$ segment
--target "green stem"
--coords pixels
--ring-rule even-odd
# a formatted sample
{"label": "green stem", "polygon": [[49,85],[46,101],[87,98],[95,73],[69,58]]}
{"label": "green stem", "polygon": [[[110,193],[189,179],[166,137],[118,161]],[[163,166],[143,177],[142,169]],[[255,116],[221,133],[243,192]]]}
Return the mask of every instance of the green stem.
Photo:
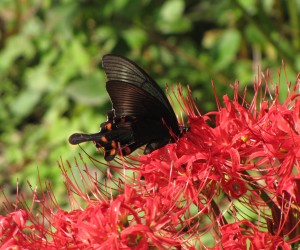
{"label": "green stem", "polygon": [[298,12],[299,10],[294,6],[297,6],[296,0],[290,0],[285,3],[287,3],[288,11],[290,19],[290,26],[292,38],[292,42],[295,49],[297,52],[300,48],[300,40],[299,35],[300,37],[299,26],[299,16]]}
{"label": "green stem", "polygon": [[258,186],[257,184],[253,184],[253,180],[247,171],[244,171],[243,173],[245,177],[245,178],[248,182],[248,185],[250,185],[255,193],[260,196],[260,197],[270,209],[273,212],[271,213],[275,212],[277,214],[281,214],[281,210],[279,209],[277,205],[269,196],[263,189],[259,189],[258,191],[257,185]]}

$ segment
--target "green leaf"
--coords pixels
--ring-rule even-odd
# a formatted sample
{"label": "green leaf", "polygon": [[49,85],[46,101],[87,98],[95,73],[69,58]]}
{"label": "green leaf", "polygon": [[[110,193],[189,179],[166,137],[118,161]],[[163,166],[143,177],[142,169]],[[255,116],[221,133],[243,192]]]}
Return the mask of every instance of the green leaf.
{"label": "green leaf", "polygon": [[181,18],[184,10],[185,5],[184,1],[180,0],[168,0],[170,1],[166,1],[162,6],[160,12],[160,16],[162,20],[168,22],[172,22]]}
{"label": "green leaf", "polygon": [[108,96],[106,92],[105,85],[106,80],[103,74],[99,72],[97,74],[96,72],[85,78],[73,81],[66,89],[66,93],[77,102],[79,102],[88,105],[100,105],[104,103],[108,100]]}
{"label": "green leaf", "polygon": [[124,37],[128,44],[132,49],[141,47],[144,45],[147,40],[147,35],[144,30],[140,29],[133,28],[135,29],[132,29],[124,31]]}
{"label": "green leaf", "polygon": [[189,30],[191,26],[191,24],[190,20],[183,16],[184,12],[185,4],[185,2],[181,0],[169,0],[163,4],[162,8],[161,8],[159,16],[157,20],[156,25],[159,30],[164,33],[176,33],[185,32]]}
{"label": "green leaf", "polygon": [[40,92],[44,92],[49,86],[51,83],[50,79],[48,75],[48,71],[49,69],[48,65],[44,64],[41,64],[37,66],[38,67],[28,69],[26,72],[26,84],[32,92],[36,92],[36,91]]}
{"label": "green leaf", "polygon": [[266,40],[265,37],[254,25],[250,24],[245,30],[246,37],[248,41],[252,44],[263,46],[266,44]]}
{"label": "green leaf", "polygon": [[15,98],[14,102],[10,105],[10,109],[15,117],[15,118],[20,119],[28,115],[32,112],[34,108],[37,104],[41,97],[41,92],[38,91],[34,91],[30,89],[29,89],[22,92]]}
{"label": "green leaf", "polygon": [[9,39],[4,50],[0,52],[0,72],[3,72],[9,70],[12,66],[14,62],[14,60],[18,57],[25,56],[23,57],[28,58],[32,57],[35,52],[33,46],[28,38],[21,35],[17,35]]}
{"label": "green leaf", "polygon": [[240,48],[241,37],[239,32],[237,30],[231,29],[223,32],[221,36],[220,35],[219,40],[216,47],[216,52],[218,56],[218,59],[214,65],[214,69],[220,70],[225,68],[233,61],[237,54]]}

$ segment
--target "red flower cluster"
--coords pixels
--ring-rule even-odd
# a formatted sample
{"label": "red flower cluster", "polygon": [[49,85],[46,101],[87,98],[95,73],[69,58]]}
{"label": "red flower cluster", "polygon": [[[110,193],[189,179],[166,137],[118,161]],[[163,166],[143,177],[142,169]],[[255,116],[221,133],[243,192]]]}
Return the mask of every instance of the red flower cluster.
{"label": "red flower cluster", "polygon": [[[51,195],[44,195],[41,203],[40,220],[36,219],[28,209],[19,210],[0,217],[0,240],[3,248],[14,249],[26,248],[53,249],[191,249],[205,248],[220,249],[289,249],[298,246],[300,241],[300,227],[299,223],[300,211],[300,101],[298,91],[300,80],[299,76],[293,89],[289,89],[289,95],[283,104],[279,104],[277,88],[272,100],[268,102],[266,96],[272,96],[268,84],[258,80],[255,84],[255,92],[252,102],[248,103],[238,95],[238,83],[234,87],[235,96],[232,101],[226,95],[222,98],[225,106],[221,107],[217,99],[218,110],[201,116],[197,110],[190,96],[184,98],[179,87],[180,102],[188,118],[189,129],[176,143],[170,144],[146,156],[141,156],[133,161],[121,159],[108,167],[118,171],[123,178],[117,179],[106,173],[107,178],[114,185],[97,181],[84,164],[85,175],[81,172],[86,192],[74,180],[70,178],[65,168],[61,168],[69,190],[70,199],[75,201],[74,192],[84,201],[87,207],[74,209],[69,212],[62,210],[54,201]],[[126,174],[126,170],[133,171],[133,175]],[[95,164],[103,164],[92,159]]]}

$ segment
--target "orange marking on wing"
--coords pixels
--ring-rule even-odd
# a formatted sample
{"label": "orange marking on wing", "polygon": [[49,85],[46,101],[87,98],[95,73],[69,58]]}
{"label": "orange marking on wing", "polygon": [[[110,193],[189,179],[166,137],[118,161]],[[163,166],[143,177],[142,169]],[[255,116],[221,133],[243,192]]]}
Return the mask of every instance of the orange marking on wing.
{"label": "orange marking on wing", "polygon": [[111,155],[115,155],[116,153],[116,149],[111,149],[109,153]]}
{"label": "orange marking on wing", "polygon": [[106,125],[106,129],[110,131],[112,128],[112,124],[111,123],[107,123]]}
{"label": "orange marking on wing", "polygon": [[101,142],[105,143],[108,142],[107,138],[104,136],[103,136],[100,138]]}
{"label": "orange marking on wing", "polygon": [[115,141],[112,141],[111,144],[112,148],[115,148],[113,149],[117,148],[117,145]]}

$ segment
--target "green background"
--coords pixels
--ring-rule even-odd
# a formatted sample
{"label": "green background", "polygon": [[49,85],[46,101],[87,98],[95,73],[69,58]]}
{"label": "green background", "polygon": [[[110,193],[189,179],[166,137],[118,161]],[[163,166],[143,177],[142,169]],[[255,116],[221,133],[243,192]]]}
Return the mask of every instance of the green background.
{"label": "green background", "polygon": [[[288,80],[294,82],[300,69],[300,35],[299,30],[300,0],[283,1],[273,0],[237,0],[221,1],[217,0],[187,1],[179,0],[157,1],[143,0],[139,1],[125,0],[14,0],[0,0],[0,184],[8,199],[12,202],[19,182],[19,192],[29,199],[32,195],[28,187],[27,180],[34,187],[49,178],[53,190],[60,203],[66,201],[66,192],[57,162],[69,160],[73,165],[75,156],[84,152],[77,146],[70,146],[67,141],[70,134],[76,132],[98,132],[100,122],[106,121],[106,113],[111,107],[105,88],[105,76],[101,66],[101,57],[108,53],[123,55],[134,61],[143,68],[164,88],[166,84],[174,85],[181,82],[183,86],[190,85],[199,108],[202,113],[216,109],[214,96],[211,85],[211,80],[215,83],[219,98],[226,94],[232,95],[231,85],[238,79],[242,88],[247,85],[250,92],[259,67],[264,72],[269,69],[274,83],[281,82],[281,99],[284,99],[286,92],[286,78],[283,72],[278,73],[284,59]],[[101,160],[101,156],[92,143],[81,145],[87,152]],[[6,199],[1,195],[1,203]]]}

